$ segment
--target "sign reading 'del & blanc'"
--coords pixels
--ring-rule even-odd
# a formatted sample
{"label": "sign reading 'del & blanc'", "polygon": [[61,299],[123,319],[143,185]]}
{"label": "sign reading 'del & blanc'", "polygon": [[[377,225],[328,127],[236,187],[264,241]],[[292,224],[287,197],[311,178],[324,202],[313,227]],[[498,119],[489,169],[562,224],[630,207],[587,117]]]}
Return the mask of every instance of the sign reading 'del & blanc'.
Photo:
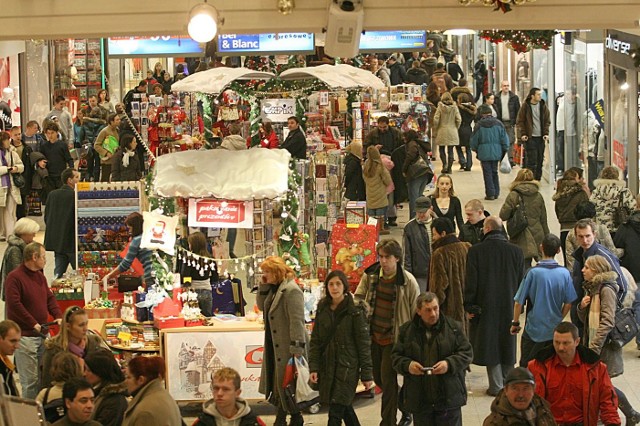
{"label": "sign reading 'del & blanc'", "polygon": [[273,122],[287,122],[288,117],[295,116],[295,99],[265,99],[261,101],[261,116],[262,120],[268,119]]}
{"label": "sign reading 'del & blanc'", "polygon": [[253,228],[253,202],[211,199],[190,199],[189,203],[188,226],[193,227],[237,228]]}

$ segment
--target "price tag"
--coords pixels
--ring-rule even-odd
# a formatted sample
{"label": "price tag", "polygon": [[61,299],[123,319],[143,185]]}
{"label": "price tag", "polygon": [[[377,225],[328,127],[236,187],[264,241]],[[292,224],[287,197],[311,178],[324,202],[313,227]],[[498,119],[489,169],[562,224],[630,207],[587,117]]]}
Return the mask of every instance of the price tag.
{"label": "price tag", "polygon": [[379,220],[375,217],[370,216],[368,219],[367,224],[370,225],[377,226],[378,221]]}
{"label": "price tag", "polygon": [[77,184],[77,190],[80,191],[89,191],[90,189],[90,182],[80,182],[78,183]]}
{"label": "price tag", "polygon": [[131,333],[121,332],[119,332],[117,337],[118,337],[119,340],[124,341],[129,341],[133,338],[132,337]]}

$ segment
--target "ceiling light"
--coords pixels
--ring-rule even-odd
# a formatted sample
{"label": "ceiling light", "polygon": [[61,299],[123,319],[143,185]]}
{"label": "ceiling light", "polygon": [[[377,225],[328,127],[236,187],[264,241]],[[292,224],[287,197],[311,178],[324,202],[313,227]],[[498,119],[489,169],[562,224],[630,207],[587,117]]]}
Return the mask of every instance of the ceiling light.
{"label": "ceiling light", "polygon": [[277,0],[277,4],[279,12],[284,15],[288,15],[292,13],[295,7],[295,0]]}
{"label": "ceiling light", "polygon": [[475,35],[477,31],[470,29],[450,29],[443,32],[444,35],[458,36],[471,35]]}
{"label": "ceiling light", "polygon": [[211,41],[216,35],[218,30],[219,16],[217,9],[205,2],[205,3],[198,4],[191,9],[189,16],[189,20],[187,29],[190,37],[194,40],[200,43],[205,43]]}

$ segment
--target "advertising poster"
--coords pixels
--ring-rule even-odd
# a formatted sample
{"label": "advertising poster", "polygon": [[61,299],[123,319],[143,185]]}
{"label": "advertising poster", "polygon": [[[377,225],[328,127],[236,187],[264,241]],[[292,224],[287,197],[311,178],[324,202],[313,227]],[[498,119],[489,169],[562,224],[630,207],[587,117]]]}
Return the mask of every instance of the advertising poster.
{"label": "advertising poster", "polygon": [[232,200],[206,199],[190,199],[189,203],[188,226],[193,227],[226,228],[252,228],[254,223],[253,206],[253,202],[236,201]]}

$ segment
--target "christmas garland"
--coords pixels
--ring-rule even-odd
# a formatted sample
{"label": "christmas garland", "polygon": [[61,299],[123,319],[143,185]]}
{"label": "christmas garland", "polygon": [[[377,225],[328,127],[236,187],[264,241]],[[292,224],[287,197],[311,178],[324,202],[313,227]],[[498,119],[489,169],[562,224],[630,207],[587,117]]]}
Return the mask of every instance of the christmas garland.
{"label": "christmas garland", "polygon": [[549,50],[553,41],[553,37],[558,33],[554,30],[486,30],[478,32],[478,36],[495,44],[504,43],[510,48],[519,53],[524,53],[532,49],[540,49]]}
{"label": "christmas garland", "polygon": [[307,266],[311,263],[308,243],[309,239],[308,235],[299,230],[297,221],[299,209],[298,189],[302,184],[302,179],[296,168],[296,161],[292,159],[289,165],[288,190],[282,202],[282,228],[277,245],[278,253],[293,270],[300,274],[302,266]]}
{"label": "christmas garland", "polygon": [[501,11],[504,13],[510,12],[512,9],[512,5],[522,5],[527,2],[536,1],[534,0],[459,0],[459,3],[463,5],[463,6],[467,6],[475,2],[480,1],[486,6],[495,6],[493,10],[496,11]]}

